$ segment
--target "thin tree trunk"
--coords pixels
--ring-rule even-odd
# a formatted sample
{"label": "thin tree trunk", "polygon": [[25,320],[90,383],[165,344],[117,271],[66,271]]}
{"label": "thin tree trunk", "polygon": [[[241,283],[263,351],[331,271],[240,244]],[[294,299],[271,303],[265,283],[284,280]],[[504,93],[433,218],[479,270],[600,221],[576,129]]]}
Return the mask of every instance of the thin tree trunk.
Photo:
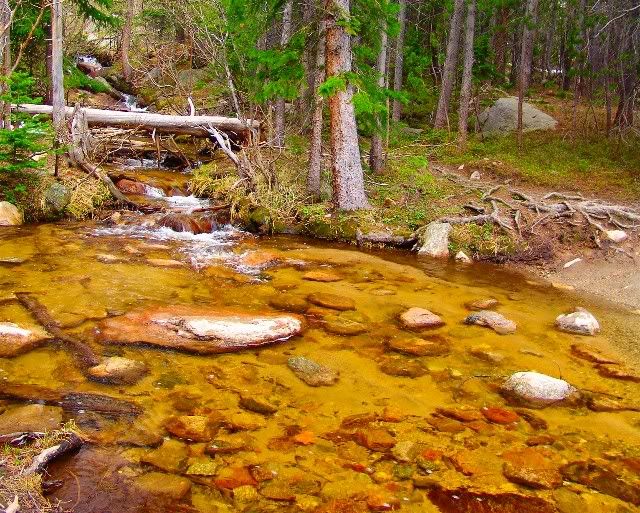
{"label": "thin tree trunk", "polygon": [[[63,22],[62,24],[63,11],[62,0],[52,0],[51,8],[52,46],[51,70],[52,98],[52,111],[53,125],[55,132],[55,143],[56,147],[63,146],[66,139],[65,104],[63,74]],[[56,154],[55,173],[56,177],[58,173],[59,158]]]}
{"label": "thin tree trunk", "polygon": [[121,51],[122,69],[123,77],[126,82],[130,81],[132,73],[132,69],[129,58],[129,52],[132,38],[133,20],[135,13],[135,0],[127,0],[126,4],[125,21],[123,26],[121,44]]}
{"label": "thin tree trunk", "polygon": [[[274,144],[279,147],[284,146],[285,132],[285,99],[282,97],[278,97],[275,102],[274,125]],[[287,0],[284,7],[283,14],[281,41],[281,47],[285,48],[289,42],[291,36],[292,22],[293,0]]]}
{"label": "thin tree trunk", "polygon": [[[308,110],[314,106],[315,82],[317,47],[320,43],[320,31],[318,31],[318,41],[315,41],[315,45],[308,40],[306,42],[303,58],[304,74],[306,81],[306,86],[298,104],[301,116],[306,127],[308,119],[305,115]],[[316,8],[316,0],[304,0],[303,9],[303,24],[308,31],[311,32],[310,26],[315,24],[314,20]]]}
{"label": "thin tree trunk", "polygon": [[312,129],[310,145],[309,167],[307,181],[307,191],[314,201],[320,200],[321,195],[322,146],[323,112],[324,103],[322,96],[318,92],[319,87],[325,79],[325,23],[323,19],[320,23],[314,75],[314,108],[312,122]]}
{"label": "thin tree trunk", "polygon": [[[11,54],[10,41],[11,19],[12,15],[8,0],[0,0],[0,80],[0,94],[3,95],[7,93],[9,88],[8,81],[11,70]],[[11,129],[11,108],[10,103],[0,102],[0,128]]]}
{"label": "thin tree trunk", "polygon": [[465,31],[464,54],[463,73],[460,97],[458,132],[458,144],[460,149],[464,150],[467,142],[467,130],[469,106],[471,98],[472,86],[472,72],[474,57],[475,14],[476,7],[475,0],[468,0]]}
{"label": "thin tree trunk", "polygon": [[506,73],[506,53],[508,37],[507,28],[509,12],[509,6],[502,6],[498,8],[496,27],[493,38],[494,58],[494,65],[499,76],[500,85],[504,82]]}
{"label": "thin tree trunk", "polygon": [[[577,119],[578,118],[577,114],[580,92],[581,73],[583,66],[583,60],[584,56],[581,56],[579,60],[577,60],[577,73],[574,79],[574,81],[572,111],[572,123],[574,132],[574,136],[577,135],[578,124]],[[580,5],[577,14],[577,19],[576,23],[581,35],[585,32],[583,26],[584,22],[584,11],[586,7],[586,3],[585,0],[580,0]],[[583,50],[585,41],[581,40]]]}
{"label": "thin tree trunk", "polygon": [[[402,90],[403,78],[403,67],[404,45],[404,41],[406,29],[406,0],[399,0],[399,9],[398,18],[399,30],[396,42],[394,61],[394,78],[393,89],[397,94]],[[393,100],[392,120],[396,122],[400,121],[402,109],[402,102],[396,99]]]}
{"label": "thin tree trunk", "polygon": [[[351,210],[370,208],[364,188],[364,178],[359,149],[357,128],[353,103],[353,88],[348,82],[344,88],[336,90],[329,98],[331,152],[333,181],[333,203],[338,209]],[[352,70],[352,61],[350,36],[339,22],[349,16],[349,0],[326,0],[325,10],[327,14],[326,31],[326,73],[328,78],[343,76]]]}
{"label": "thin tree trunk", "polygon": [[454,11],[452,15],[446,53],[446,58],[442,77],[442,81],[439,99],[434,124],[434,128],[443,128],[447,126],[448,122],[448,108],[455,78],[455,74],[458,56],[459,45],[464,7],[464,0],[455,0],[454,7]]}
{"label": "thin tree trunk", "polygon": [[[380,114],[376,114],[376,127],[371,139],[371,146],[369,156],[369,164],[372,171],[376,174],[382,174],[384,170],[384,153],[382,133],[383,132]],[[383,23],[380,32],[380,48],[377,60],[376,69],[378,73],[378,79],[377,84],[379,88],[384,88],[386,84],[386,78],[387,72],[386,68],[387,58],[387,50],[388,40],[386,23]]]}
{"label": "thin tree trunk", "polygon": [[533,41],[535,33],[535,28],[538,0],[528,0],[523,29],[519,79],[518,96],[517,144],[519,149],[522,149],[523,122],[523,106],[524,96],[528,87],[531,71],[532,61]]}

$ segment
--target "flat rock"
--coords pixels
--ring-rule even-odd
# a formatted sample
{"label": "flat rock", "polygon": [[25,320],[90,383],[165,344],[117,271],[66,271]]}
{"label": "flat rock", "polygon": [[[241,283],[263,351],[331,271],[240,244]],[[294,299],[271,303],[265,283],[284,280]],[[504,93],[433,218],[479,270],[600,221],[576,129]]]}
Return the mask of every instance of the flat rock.
{"label": "flat rock", "polygon": [[360,445],[374,451],[384,452],[394,447],[397,441],[389,433],[389,432],[383,429],[371,428],[357,430],[354,436],[354,440]]}
{"label": "flat rock", "polygon": [[609,495],[630,503],[636,506],[640,506],[640,481],[636,477],[630,478],[609,467],[603,462],[592,460],[578,461],[567,464],[561,468],[562,476],[567,480],[582,484],[598,491],[604,494]]}
{"label": "flat rock", "polygon": [[165,428],[173,435],[184,440],[196,442],[206,442],[211,441],[216,431],[212,421],[209,417],[195,415],[171,416],[165,423]]}
{"label": "flat rock", "polygon": [[150,258],[146,261],[151,265],[159,267],[178,268],[186,266],[185,263],[177,260],[171,259],[154,258]]}
{"label": "flat rock", "polygon": [[341,276],[331,271],[310,271],[305,273],[302,277],[305,280],[309,281],[324,282],[324,283],[335,282],[342,280]]}
{"label": "flat rock", "polygon": [[179,500],[185,497],[189,492],[191,488],[191,481],[184,477],[158,472],[150,472],[134,478],[134,485],[148,494],[165,496],[173,500]]}
{"label": "flat rock", "polygon": [[340,311],[355,310],[355,304],[353,300],[347,297],[329,293],[318,292],[310,294],[307,298],[308,301],[313,304],[319,306]]}
{"label": "flat rock", "polygon": [[286,293],[280,293],[269,300],[269,305],[278,310],[295,313],[305,313],[309,307],[309,303],[304,298]]}
{"label": "flat rock", "polygon": [[559,379],[543,374],[531,371],[514,373],[503,383],[500,389],[501,393],[510,399],[534,407],[543,407],[564,402],[578,395],[577,389],[564,380]]}
{"label": "flat rock", "polygon": [[426,309],[416,307],[412,307],[400,315],[400,320],[404,327],[411,329],[418,329],[435,328],[444,325],[444,321],[437,315]]}
{"label": "flat rock", "polygon": [[492,492],[468,489],[469,488],[445,489],[437,484],[434,488],[430,490],[428,497],[439,509],[443,513],[557,513],[557,509],[553,503],[541,497],[513,492]]}
{"label": "flat rock", "polygon": [[482,344],[473,347],[469,349],[469,354],[483,361],[490,363],[498,364],[504,361],[505,357],[503,354],[493,351],[492,351],[490,346],[486,344]]}
{"label": "flat rock", "polygon": [[476,310],[474,311],[483,310],[490,310],[497,307],[500,304],[498,300],[494,298],[482,298],[484,299],[479,299],[471,301],[465,303],[465,307],[470,310]]}
{"label": "flat rock", "polygon": [[427,226],[419,241],[419,245],[418,254],[439,258],[449,258],[449,237],[452,227],[449,223],[443,223],[434,221]]}
{"label": "flat rock", "polygon": [[21,213],[16,206],[6,201],[0,201],[0,226],[17,226],[23,224],[23,217]]}
{"label": "flat rock", "polygon": [[379,367],[382,372],[388,375],[400,377],[407,377],[414,378],[422,376],[426,374],[427,370],[421,362],[415,359],[408,358],[397,356],[391,356],[382,360]]}
{"label": "flat rock", "polygon": [[50,337],[45,331],[39,328],[29,328],[10,322],[0,322],[0,358],[11,358],[35,349],[43,345]]}
{"label": "flat rock", "polygon": [[600,326],[596,318],[586,310],[582,308],[577,308],[573,313],[560,315],[556,319],[555,324],[558,329],[565,332],[583,335],[594,335],[600,331]]}
{"label": "flat rock", "polygon": [[29,405],[17,407],[7,411],[0,416],[0,435],[19,432],[40,432],[51,431],[59,428],[62,423],[62,409],[54,406],[46,406],[39,404],[31,404]]}
{"label": "flat rock", "polygon": [[122,316],[105,319],[97,327],[97,339],[103,343],[126,344],[146,344],[201,354],[210,354],[232,352],[248,348],[258,347],[287,339],[300,333],[304,327],[302,319],[293,315],[263,314],[252,315],[203,307],[175,306],[168,306],[132,311]]}
{"label": "flat rock", "polygon": [[355,336],[367,332],[369,328],[361,320],[354,316],[355,318],[350,317],[349,314],[357,314],[357,312],[345,312],[337,315],[329,315],[324,318],[324,322],[323,329],[329,333],[345,336]]}
{"label": "flat rock", "polygon": [[313,387],[322,386],[329,386],[335,384],[339,378],[339,374],[332,369],[301,356],[289,358],[287,363],[289,368],[293,371],[296,376],[308,385]]}
{"label": "flat rock", "polygon": [[141,461],[156,467],[167,472],[175,473],[184,471],[186,468],[186,464],[189,453],[188,446],[180,441],[167,438],[163,442],[161,446],[149,452],[141,457]]}
{"label": "flat rock", "polygon": [[239,404],[241,407],[247,410],[265,415],[269,415],[277,412],[278,408],[274,405],[265,399],[260,397],[250,396],[242,396],[240,399]]}
{"label": "flat rock", "polygon": [[107,357],[102,359],[101,363],[87,370],[87,374],[90,378],[103,383],[119,385],[130,385],[135,383],[141,379],[148,371],[147,365],[142,362],[115,356],[117,357]]}
{"label": "flat rock", "polygon": [[389,348],[397,352],[408,355],[417,356],[440,356],[450,353],[450,345],[444,337],[434,337],[426,339],[417,337],[403,338],[405,337],[393,337],[388,343]]}
{"label": "flat rock", "polygon": [[501,314],[488,310],[482,310],[468,316],[464,322],[467,324],[476,325],[491,328],[497,333],[503,335],[514,333],[517,327],[516,323],[508,319]]}
{"label": "flat rock", "polygon": [[503,454],[505,461],[503,468],[503,473],[506,478],[514,483],[537,489],[554,489],[560,487],[564,481],[558,469],[549,458],[545,457],[541,451],[533,448],[509,451]]}

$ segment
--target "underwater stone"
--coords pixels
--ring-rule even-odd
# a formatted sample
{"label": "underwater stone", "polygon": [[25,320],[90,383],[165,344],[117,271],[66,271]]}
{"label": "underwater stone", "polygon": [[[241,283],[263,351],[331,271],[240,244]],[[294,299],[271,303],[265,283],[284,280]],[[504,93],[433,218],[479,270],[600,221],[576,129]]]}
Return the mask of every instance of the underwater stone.
{"label": "underwater stone", "polygon": [[506,396],[520,402],[536,407],[541,407],[561,403],[578,394],[577,389],[564,380],[556,378],[532,371],[526,372],[518,372],[511,375],[502,385],[500,391]]}

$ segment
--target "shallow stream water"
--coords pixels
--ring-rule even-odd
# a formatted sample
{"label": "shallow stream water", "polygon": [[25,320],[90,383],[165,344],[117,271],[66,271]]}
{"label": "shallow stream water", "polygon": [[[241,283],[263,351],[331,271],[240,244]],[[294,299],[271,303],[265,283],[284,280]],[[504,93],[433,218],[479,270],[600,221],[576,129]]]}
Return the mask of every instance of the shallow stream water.
{"label": "shallow stream water", "polygon": [[[98,355],[121,356],[147,363],[149,373],[133,385],[106,385],[87,380],[67,349],[54,343],[13,358],[0,359],[0,383],[41,385],[53,390],[95,392],[131,401],[143,408],[139,417],[111,417],[90,411],[64,412],[65,420],[73,420],[87,441],[81,452],[51,466],[51,478],[63,481],[52,497],[74,512],[379,511],[395,509],[425,512],[637,512],[640,499],[640,413],[636,411],[594,411],[583,404],[522,410],[511,405],[497,392],[497,385],[513,372],[533,370],[564,379],[587,394],[601,394],[617,403],[639,404],[640,383],[601,376],[591,362],[572,356],[571,344],[585,342],[637,368],[639,352],[640,317],[509,273],[494,265],[460,265],[435,261],[396,251],[361,251],[354,247],[286,237],[259,238],[229,227],[198,235],[140,225],[111,226],[91,222],[4,228],[0,231],[0,320],[34,327],[34,318],[11,297],[16,292],[28,292],[38,299],[66,331],[87,342]],[[99,322],[147,306],[197,306],[256,315],[291,308],[304,318],[303,334],[262,348],[207,356],[140,346],[102,345],[95,340]],[[490,298],[500,301],[496,310],[517,323],[517,332],[502,336],[487,328],[465,325],[468,302]],[[587,307],[600,321],[602,333],[591,338],[563,333],[554,328],[555,317],[577,306]],[[292,356],[303,356],[339,372],[339,380],[331,386],[308,387],[286,364]],[[210,419],[210,441],[193,441],[167,431],[171,419],[183,416]],[[447,343],[448,352],[439,356],[411,356],[392,349],[392,340],[414,337]],[[426,308],[442,317],[444,326],[412,333],[399,323],[399,315],[410,307]],[[561,482],[546,487],[519,484],[505,475],[506,462],[543,474],[563,472]],[[352,300],[356,310],[340,311],[305,303],[309,295],[320,291]],[[580,478],[563,469],[572,462],[591,462],[605,478]],[[470,424],[456,420],[439,408],[474,411],[482,418]],[[311,270],[337,274],[338,281],[322,282],[304,279]],[[503,423],[482,413],[484,408],[498,408],[510,421]],[[354,335],[336,334],[355,324],[365,331]],[[22,405],[8,400],[3,407],[9,411]]]}

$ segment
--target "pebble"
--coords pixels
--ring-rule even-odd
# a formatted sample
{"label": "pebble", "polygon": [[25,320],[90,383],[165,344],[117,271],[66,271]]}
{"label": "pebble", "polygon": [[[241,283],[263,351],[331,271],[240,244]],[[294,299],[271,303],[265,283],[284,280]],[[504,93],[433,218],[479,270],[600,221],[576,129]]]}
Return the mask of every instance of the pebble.
{"label": "pebble", "polygon": [[400,315],[400,320],[404,327],[411,329],[421,329],[438,327],[444,325],[444,323],[440,317],[428,310],[421,308],[413,307]]}
{"label": "pebble", "polygon": [[276,413],[278,410],[278,408],[265,399],[260,397],[248,396],[242,396],[238,404],[243,408],[247,410],[265,415],[270,415]]}
{"label": "pebble", "polygon": [[472,301],[465,303],[465,307],[470,310],[490,310],[497,307],[500,304],[498,300],[494,298],[486,298],[484,299],[480,299]]}
{"label": "pebble", "polygon": [[465,324],[476,325],[491,328],[497,333],[503,335],[515,333],[517,327],[515,322],[508,319],[501,314],[488,310],[482,310],[468,316],[465,320]]}
{"label": "pebble", "polygon": [[511,424],[519,420],[518,414],[512,411],[497,407],[482,407],[481,412],[486,419],[493,423],[502,425]]}
{"label": "pebble", "polygon": [[337,274],[330,271],[309,271],[302,276],[303,279],[308,281],[325,282],[323,283],[336,282],[342,280],[342,277]]}
{"label": "pebble", "polygon": [[439,356],[448,354],[450,351],[450,346],[444,337],[436,337],[429,339],[425,339],[416,337],[406,338],[392,338],[388,343],[389,348],[400,353],[415,356]]}
{"label": "pebble", "polygon": [[355,304],[353,300],[347,297],[329,293],[317,292],[319,293],[313,293],[307,296],[307,300],[312,304],[326,308],[340,311],[355,310]]}
{"label": "pebble", "polygon": [[380,365],[380,370],[384,373],[392,376],[416,378],[425,375],[427,372],[426,368],[417,360],[400,357],[389,357],[384,359]]}
{"label": "pebble", "polygon": [[367,429],[360,429],[355,433],[354,438],[355,442],[362,446],[374,451],[384,452],[392,448],[396,445],[396,440],[384,429],[369,428]]}

